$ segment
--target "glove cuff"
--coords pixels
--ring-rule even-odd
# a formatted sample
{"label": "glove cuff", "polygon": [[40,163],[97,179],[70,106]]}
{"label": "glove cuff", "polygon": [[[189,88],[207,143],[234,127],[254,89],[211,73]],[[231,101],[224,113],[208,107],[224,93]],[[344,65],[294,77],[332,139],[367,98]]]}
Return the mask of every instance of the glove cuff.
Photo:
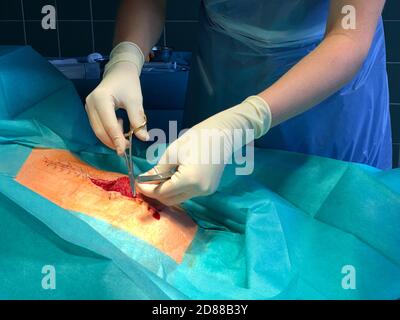
{"label": "glove cuff", "polygon": [[139,75],[141,72],[145,59],[143,54],[140,48],[134,43],[125,41],[116,45],[111,52],[110,56],[110,60],[105,67],[103,79],[107,74],[117,63],[124,62],[131,63],[135,65],[137,69]]}
{"label": "glove cuff", "polygon": [[[251,96],[242,102],[246,105],[246,110],[245,116],[251,124],[254,130],[255,139],[259,138],[267,133],[271,127],[272,120],[272,116],[269,104],[263,99],[259,96]],[[247,108],[249,104],[252,108]]]}

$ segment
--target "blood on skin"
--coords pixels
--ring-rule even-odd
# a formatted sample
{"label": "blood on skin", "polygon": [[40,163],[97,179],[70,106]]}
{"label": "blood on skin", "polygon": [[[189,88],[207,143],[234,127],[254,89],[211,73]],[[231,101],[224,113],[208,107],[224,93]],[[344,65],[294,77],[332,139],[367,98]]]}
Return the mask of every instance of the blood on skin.
{"label": "blood on skin", "polygon": [[160,215],[158,211],[154,208],[150,208],[149,211],[152,215],[154,219],[159,220],[160,220]]}
{"label": "blood on skin", "polygon": [[[107,180],[91,178],[90,179],[92,183],[106,191],[111,191],[118,192],[122,195],[134,199],[136,203],[141,204],[144,202],[138,193],[134,198],[131,188],[129,178],[125,176],[117,178],[116,180]],[[161,216],[157,209],[149,205],[149,214],[150,212],[155,220],[160,220]]]}
{"label": "blood on skin", "polygon": [[115,180],[111,180],[111,181],[107,180],[90,178],[91,182],[100,187],[106,191],[112,191],[119,192],[121,195],[126,196],[130,198],[134,198],[132,192],[130,185],[129,178],[127,177],[120,177]]}

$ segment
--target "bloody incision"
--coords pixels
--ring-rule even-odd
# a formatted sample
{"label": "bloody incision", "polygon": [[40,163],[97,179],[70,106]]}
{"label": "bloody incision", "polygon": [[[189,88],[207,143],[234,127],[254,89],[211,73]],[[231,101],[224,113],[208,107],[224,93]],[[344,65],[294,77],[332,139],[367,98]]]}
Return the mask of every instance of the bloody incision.
{"label": "bloody incision", "polygon": [[107,180],[90,178],[91,182],[100,187],[106,191],[112,191],[119,192],[121,195],[126,196],[130,198],[134,198],[132,192],[130,185],[129,178],[127,177],[120,177],[115,180],[111,180],[111,181]]}
{"label": "bloody incision", "polygon": [[[90,178],[91,182],[96,185],[107,191],[119,192],[122,195],[133,199],[139,204],[143,204],[143,200],[138,193],[134,198],[131,187],[130,182],[128,177],[123,176],[111,181],[107,180]],[[161,216],[157,209],[149,205],[149,214],[150,212],[155,220],[160,220]]]}

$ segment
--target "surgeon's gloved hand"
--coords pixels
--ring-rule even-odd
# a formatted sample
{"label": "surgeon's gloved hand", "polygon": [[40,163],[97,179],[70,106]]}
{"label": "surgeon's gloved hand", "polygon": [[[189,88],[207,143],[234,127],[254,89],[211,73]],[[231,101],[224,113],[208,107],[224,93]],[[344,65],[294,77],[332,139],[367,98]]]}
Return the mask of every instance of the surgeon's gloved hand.
{"label": "surgeon's gloved hand", "polygon": [[[142,95],[139,77],[144,63],[144,57],[142,52],[136,44],[129,42],[121,42],[112,50],[109,61],[105,68],[103,79],[96,89],[86,98],[86,103],[85,108],[87,112],[91,126],[98,138],[109,147],[116,150],[119,155],[123,154],[127,147],[128,143],[123,134],[122,122],[118,120],[115,113],[118,108],[122,108],[126,110],[129,118],[131,128],[137,128],[143,125],[146,121],[142,103]],[[146,141],[149,136],[145,126],[134,134],[141,140]]]}
{"label": "surgeon's gloved hand", "polygon": [[258,96],[251,96],[240,104],[217,114],[207,119],[188,130],[168,147],[156,166],[143,175],[150,175],[176,169],[175,173],[169,180],[159,185],[139,183],[138,191],[148,197],[153,198],[167,205],[175,205],[193,197],[209,195],[215,192],[219,184],[225,165],[233,153],[250,141],[245,139],[249,130],[253,132],[252,138],[259,138],[269,130],[271,125],[271,112],[268,104]]}

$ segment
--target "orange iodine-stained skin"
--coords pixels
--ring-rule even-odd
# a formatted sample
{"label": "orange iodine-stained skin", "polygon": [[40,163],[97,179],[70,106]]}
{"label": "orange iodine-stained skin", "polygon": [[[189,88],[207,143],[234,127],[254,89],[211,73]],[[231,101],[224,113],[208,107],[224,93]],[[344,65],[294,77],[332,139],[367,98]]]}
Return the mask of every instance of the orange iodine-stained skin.
{"label": "orange iodine-stained skin", "polygon": [[[143,204],[143,200],[138,192],[134,198],[132,191],[129,178],[127,176],[123,176],[118,178],[114,180],[106,180],[90,178],[91,181],[96,185],[102,188],[106,191],[111,191],[118,192],[122,195],[126,196],[133,199],[139,204]],[[148,210],[152,215],[155,220],[160,220],[161,216],[156,208],[148,204]]]}
{"label": "orange iodine-stained skin", "polygon": [[[191,218],[181,209],[162,206],[155,208],[141,198],[132,199],[131,194],[125,189],[128,182],[130,192],[129,179],[121,174],[99,170],[81,161],[69,152],[65,150],[45,149],[33,149],[31,153],[21,168],[17,176],[16,181],[64,209],[79,212],[106,221],[115,227],[123,230],[149,243],[179,263],[181,262],[197,231],[197,226]],[[99,185],[99,181],[103,181],[103,186]]]}

